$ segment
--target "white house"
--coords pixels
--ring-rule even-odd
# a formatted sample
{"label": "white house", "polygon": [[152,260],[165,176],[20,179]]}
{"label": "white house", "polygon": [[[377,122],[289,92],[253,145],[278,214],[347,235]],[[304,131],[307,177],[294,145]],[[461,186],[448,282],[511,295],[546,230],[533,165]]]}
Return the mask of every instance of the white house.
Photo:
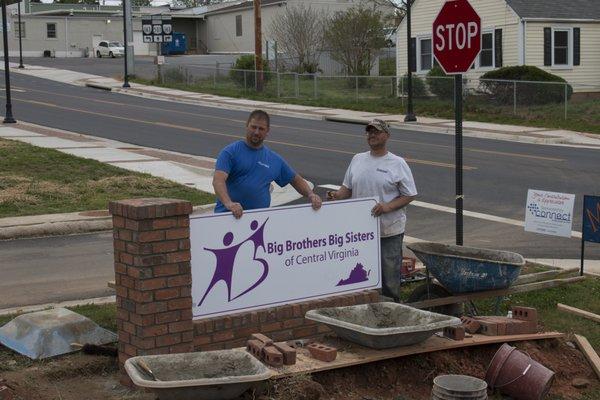
{"label": "white house", "polygon": [[[481,17],[482,29],[482,50],[471,71],[467,75],[471,78],[476,78],[488,71],[502,66],[521,65],[532,65],[562,77],[570,83],[577,92],[600,92],[600,0],[571,0],[567,1],[545,0],[470,0],[471,4]],[[406,18],[400,23],[397,36],[397,71],[399,75],[405,74],[410,63],[413,72],[424,75],[429,71],[434,63],[432,51],[432,24],[445,0],[415,0],[412,7],[411,44],[415,51],[413,60],[409,63],[406,56],[407,52]]]}

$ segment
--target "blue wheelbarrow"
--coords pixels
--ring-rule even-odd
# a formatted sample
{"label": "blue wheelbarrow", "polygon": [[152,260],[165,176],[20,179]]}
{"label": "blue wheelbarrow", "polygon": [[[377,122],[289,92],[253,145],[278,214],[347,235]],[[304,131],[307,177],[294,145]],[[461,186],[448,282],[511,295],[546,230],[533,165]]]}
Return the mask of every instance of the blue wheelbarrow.
{"label": "blue wheelbarrow", "polygon": [[[425,265],[427,273],[427,283],[416,288],[409,297],[408,302],[410,303],[462,294],[507,289],[512,285],[519,276],[521,269],[525,264],[525,260],[521,255],[512,252],[452,245],[430,242],[424,242],[406,245]],[[455,304],[436,309],[436,311],[453,314],[459,314],[460,312]],[[431,282],[430,276],[436,279],[439,284],[435,284]]]}

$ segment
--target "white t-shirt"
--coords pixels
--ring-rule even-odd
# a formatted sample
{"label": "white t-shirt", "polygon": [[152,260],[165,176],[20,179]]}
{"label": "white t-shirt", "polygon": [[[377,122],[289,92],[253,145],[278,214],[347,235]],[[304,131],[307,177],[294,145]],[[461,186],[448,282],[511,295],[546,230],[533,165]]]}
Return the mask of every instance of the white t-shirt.
{"label": "white t-shirt", "polygon": [[[390,152],[383,156],[376,157],[367,152],[355,154],[345,174],[343,185],[352,191],[352,198],[377,197],[380,202],[388,202],[399,196],[417,196],[417,191],[410,168],[404,159]],[[405,233],[406,215],[405,207],[397,210],[380,215],[380,221],[381,237],[387,237]]]}

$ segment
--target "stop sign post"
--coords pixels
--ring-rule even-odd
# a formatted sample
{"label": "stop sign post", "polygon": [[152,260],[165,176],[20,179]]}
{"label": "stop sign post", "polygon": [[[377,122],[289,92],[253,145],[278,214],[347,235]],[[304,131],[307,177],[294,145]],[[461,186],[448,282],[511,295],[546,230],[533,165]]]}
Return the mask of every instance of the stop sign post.
{"label": "stop sign post", "polygon": [[467,72],[481,51],[481,20],[479,16],[467,0],[449,0],[444,4],[433,23],[432,38],[433,54],[446,74],[455,74],[455,147],[456,169],[456,245],[463,245],[463,154],[462,131],[462,98],[463,88],[462,73]]}

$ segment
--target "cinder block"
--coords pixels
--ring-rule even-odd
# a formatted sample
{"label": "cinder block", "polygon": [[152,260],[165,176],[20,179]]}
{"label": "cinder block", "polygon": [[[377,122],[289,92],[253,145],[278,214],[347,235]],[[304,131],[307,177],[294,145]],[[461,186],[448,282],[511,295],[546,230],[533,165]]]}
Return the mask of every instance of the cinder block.
{"label": "cinder block", "polygon": [[337,356],[337,349],[333,347],[327,346],[320,343],[315,342],[308,345],[307,347],[312,357],[321,361],[328,362],[334,361]]}
{"label": "cinder block", "polygon": [[529,321],[535,322],[537,325],[538,318],[538,314],[536,309],[531,307],[526,307],[516,306],[512,308],[512,314],[514,319]]}
{"label": "cinder block", "polygon": [[263,351],[265,346],[261,341],[252,339],[248,340],[246,346],[246,350],[256,357],[258,359],[262,361],[264,357],[264,353]]}
{"label": "cinder block", "polygon": [[258,340],[264,344],[266,346],[274,345],[273,344],[273,340],[266,336],[266,335],[259,333],[252,333],[250,339],[253,340]]}
{"label": "cinder block", "polygon": [[481,333],[485,335],[493,336],[512,335],[516,335],[536,333],[537,331],[537,324],[532,321],[527,321],[504,317],[494,316],[488,316],[484,317],[477,317],[476,319],[481,325]]}
{"label": "cinder block", "polygon": [[275,367],[279,367],[283,365],[283,354],[273,346],[265,346],[263,349],[264,358],[264,362],[270,365]]}
{"label": "cinder block", "polygon": [[476,320],[472,318],[464,316],[462,318],[461,316],[462,326],[464,327],[466,332],[470,334],[474,334],[478,332],[479,331],[481,327],[480,323]]}
{"label": "cinder block", "polygon": [[462,326],[455,326],[451,327],[445,327],[443,330],[443,335],[453,340],[460,341],[464,340],[465,336],[465,328]]}
{"label": "cinder block", "polygon": [[294,365],[296,362],[296,349],[293,348],[286,343],[284,342],[278,342],[274,343],[274,345],[283,355],[283,361],[284,365]]}

